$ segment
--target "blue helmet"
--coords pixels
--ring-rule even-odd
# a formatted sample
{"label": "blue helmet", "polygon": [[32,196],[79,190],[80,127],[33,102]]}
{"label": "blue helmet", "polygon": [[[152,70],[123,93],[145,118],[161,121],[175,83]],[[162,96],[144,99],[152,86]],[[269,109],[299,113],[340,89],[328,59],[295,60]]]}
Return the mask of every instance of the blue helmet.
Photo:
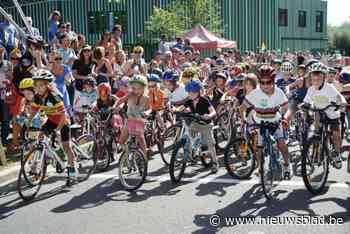
{"label": "blue helmet", "polygon": [[225,59],[221,58],[218,58],[216,61],[216,65],[225,65]]}
{"label": "blue helmet", "polygon": [[168,70],[164,72],[163,76],[163,80],[174,81],[175,81],[175,82],[179,80],[179,75],[176,71],[172,70]]}
{"label": "blue helmet", "polygon": [[340,75],[340,82],[344,84],[346,84],[350,83],[350,73],[346,71],[343,71]]}
{"label": "blue helmet", "polygon": [[202,85],[200,81],[196,80],[192,80],[186,84],[185,88],[186,92],[200,92],[201,88],[202,90]]}
{"label": "blue helmet", "polygon": [[147,76],[148,81],[156,82],[160,82],[160,79],[158,75],[153,73],[149,74]]}
{"label": "blue helmet", "polygon": [[238,85],[239,83],[236,79],[232,79],[228,82],[228,86],[231,88],[232,88]]}

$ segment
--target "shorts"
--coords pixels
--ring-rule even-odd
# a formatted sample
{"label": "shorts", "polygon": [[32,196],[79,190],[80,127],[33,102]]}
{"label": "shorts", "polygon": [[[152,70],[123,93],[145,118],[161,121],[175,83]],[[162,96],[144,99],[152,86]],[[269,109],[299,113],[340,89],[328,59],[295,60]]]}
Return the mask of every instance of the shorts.
{"label": "shorts", "polygon": [[[282,125],[280,124],[278,128],[275,131],[272,136],[273,136],[276,141],[280,140],[278,139],[282,139],[286,138],[284,136],[284,131]],[[260,147],[264,146],[262,145],[264,144],[262,134],[261,136],[260,131],[256,131],[258,132],[258,140],[257,145]]]}
{"label": "shorts", "polygon": [[[63,126],[60,132],[61,136],[61,141],[64,142],[69,142],[70,140],[70,128],[68,124],[67,124]],[[49,120],[47,120],[47,122],[43,125],[41,130],[46,133],[51,133],[55,130],[57,129],[58,125],[54,123]]]}
{"label": "shorts", "polygon": [[208,146],[208,147],[216,145],[215,144],[215,140],[213,135],[212,126],[211,124],[203,125],[193,122],[190,126],[190,133],[192,136],[193,137],[199,132],[201,133],[203,144],[204,145]]}

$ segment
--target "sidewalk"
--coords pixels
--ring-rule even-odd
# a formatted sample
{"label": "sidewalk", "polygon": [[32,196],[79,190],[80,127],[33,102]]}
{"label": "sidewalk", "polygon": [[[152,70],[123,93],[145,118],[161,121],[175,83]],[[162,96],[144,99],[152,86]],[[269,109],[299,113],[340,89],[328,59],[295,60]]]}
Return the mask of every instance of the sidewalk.
{"label": "sidewalk", "polygon": [[9,164],[11,165],[9,167],[5,169],[0,171],[0,186],[2,186],[6,184],[6,182],[9,182],[14,179],[18,176],[18,173],[20,169],[20,162],[16,162],[18,163]]}

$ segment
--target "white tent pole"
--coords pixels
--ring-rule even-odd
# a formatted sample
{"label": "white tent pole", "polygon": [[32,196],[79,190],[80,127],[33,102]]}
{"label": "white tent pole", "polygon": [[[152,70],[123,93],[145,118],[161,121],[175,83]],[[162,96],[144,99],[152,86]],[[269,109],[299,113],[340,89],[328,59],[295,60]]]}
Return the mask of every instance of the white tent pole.
{"label": "white tent pole", "polygon": [[19,32],[21,34],[25,36],[26,36],[26,34],[22,28],[10,17],[8,17],[8,15],[6,11],[1,7],[0,8],[0,14],[1,14],[13,25],[14,25]]}
{"label": "white tent pole", "polygon": [[30,35],[33,35],[32,29],[28,22],[29,21],[27,21],[22,9],[17,0],[13,0],[13,2],[21,17],[25,25],[29,31]]}

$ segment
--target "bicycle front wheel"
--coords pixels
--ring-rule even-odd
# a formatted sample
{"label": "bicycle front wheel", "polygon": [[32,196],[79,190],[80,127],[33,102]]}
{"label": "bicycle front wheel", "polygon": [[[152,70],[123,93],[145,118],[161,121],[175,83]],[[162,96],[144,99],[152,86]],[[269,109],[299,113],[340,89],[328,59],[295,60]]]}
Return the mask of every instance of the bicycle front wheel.
{"label": "bicycle front wheel", "polygon": [[179,134],[181,130],[181,126],[179,125],[173,125],[165,131],[162,137],[161,142],[162,144],[158,146],[160,152],[161,158],[165,165],[168,166],[170,165],[171,155],[174,149],[174,146],[177,139],[176,139]]}
{"label": "bicycle front wheel", "polygon": [[242,138],[238,138],[233,141],[225,150],[224,156],[224,160],[225,166],[228,172],[233,178],[238,179],[249,179],[253,172],[255,168],[256,162],[253,150],[250,146],[246,141],[246,140]]}
{"label": "bicycle front wheel", "polygon": [[[309,140],[303,151],[302,158],[301,171],[304,183],[308,191],[315,195],[320,193],[323,191],[327,181],[329,172],[329,152],[325,147],[321,146],[318,140],[313,138]],[[321,151],[323,147],[323,152]]]}
{"label": "bicycle front wheel", "polygon": [[272,168],[270,163],[269,160],[265,160],[264,156],[262,156],[262,158],[260,162],[260,176],[261,184],[263,191],[264,195],[267,199],[271,199],[274,185],[274,177]]}
{"label": "bicycle front wheel", "polygon": [[225,150],[225,148],[229,145],[232,140],[233,132],[232,119],[231,121],[229,113],[225,112],[219,116],[215,122],[215,126],[219,127],[218,128],[214,130],[214,136],[216,143],[216,145],[217,149],[221,150]]}
{"label": "bicycle front wheel", "polygon": [[169,167],[169,171],[170,177],[173,183],[176,184],[180,182],[184,174],[184,173],[186,166],[185,145],[184,141],[181,141],[177,142],[173,151]]}
{"label": "bicycle front wheel", "polygon": [[148,164],[147,160],[144,154],[140,150],[132,149],[127,152],[129,153],[124,152],[119,160],[119,178],[121,183],[125,190],[130,191],[136,190],[142,186],[147,176]]}
{"label": "bicycle front wheel", "polygon": [[95,169],[97,160],[96,157],[96,141],[94,137],[90,135],[84,135],[80,137],[79,137],[73,145],[73,152],[75,153],[76,157],[77,169],[78,169],[77,173],[78,181],[80,182],[88,179]]}
{"label": "bicycle front wheel", "polygon": [[37,147],[28,152],[25,156],[21,165],[21,168],[18,176],[17,185],[17,190],[21,198],[26,201],[29,201],[35,198],[40,189],[43,182],[45,178],[47,165],[46,166],[45,151],[41,148]]}

